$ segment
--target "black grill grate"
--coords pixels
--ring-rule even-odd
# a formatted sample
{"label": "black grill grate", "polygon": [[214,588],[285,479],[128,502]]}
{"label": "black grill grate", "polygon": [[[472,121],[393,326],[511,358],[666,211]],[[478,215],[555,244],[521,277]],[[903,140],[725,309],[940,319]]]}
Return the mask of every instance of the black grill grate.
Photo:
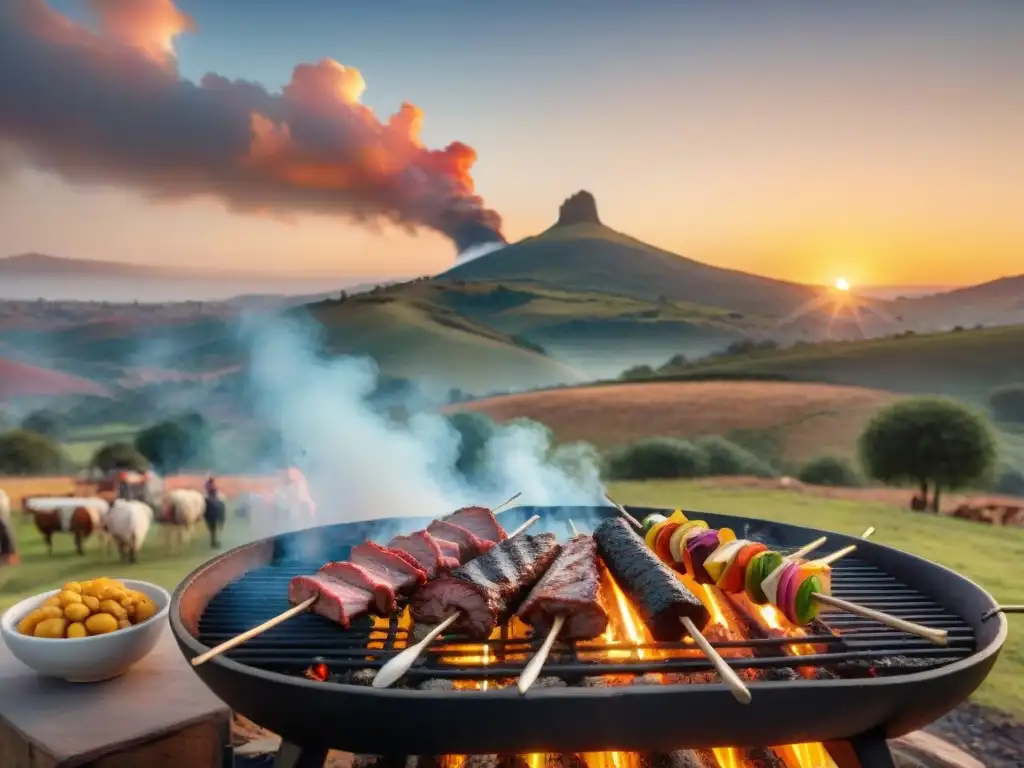
{"label": "black grill grate", "polygon": [[[850,662],[885,665],[886,674],[918,671],[968,657],[976,648],[974,631],[961,618],[876,567],[851,556],[833,565],[833,595],[950,633],[946,648],[853,615],[829,611],[803,637],[711,641],[717,649],[732,648],[727,661],[736,669],[762,669],[797,666],[796,657],[786,655],[787,645],[814,644],[824,652],[799,656],[799,666],[832,666]],[[377,668],[406,643],[409,634],[395,618],[375,628],[370,618],[358,619],[347,632],[326,619],[310,614],[299,616],[226,653],[236,662],[274,672],[302,675],[315,657],[324,661],[332,673]],[[287,586],[294,575],[314,572],[324,560],[282,559],[248,573],[219,592],[204,610],[199,626],[199,641],[210,648],[287,609]],[[406,677],[412,683],[428,678],[471,679],[501,679],[515,677],[543,639],[511,639],[505,637],[481,643],[449,638],[441,638]],[[704,657],[640,658],[635,650],[656,649],[668,652],[694,647],[686,642],[625,646],[633,652],[629,659],[596,660],[602,651],[624,651],[624,645],[580,644],[552,653],[544,674],[567,677],[613,674],[690,673],[713,669]],[[467,649],[487,646],[488,663],[463,666],[453,662],[457,657],[476,656],[481,652]],[[349,554],[346,547],[332,553],[334,559],[344,559]]]}

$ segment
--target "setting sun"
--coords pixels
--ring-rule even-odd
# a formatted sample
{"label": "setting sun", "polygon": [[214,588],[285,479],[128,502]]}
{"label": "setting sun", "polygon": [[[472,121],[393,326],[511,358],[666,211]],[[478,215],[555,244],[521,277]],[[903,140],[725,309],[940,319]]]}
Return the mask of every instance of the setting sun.
{"label": "setting sun", "polygon": [[840,291],[847,291],[850,289],[850,285],[849,281],[844,278],[840,277],[835,280],[834,285],[835,288]]}

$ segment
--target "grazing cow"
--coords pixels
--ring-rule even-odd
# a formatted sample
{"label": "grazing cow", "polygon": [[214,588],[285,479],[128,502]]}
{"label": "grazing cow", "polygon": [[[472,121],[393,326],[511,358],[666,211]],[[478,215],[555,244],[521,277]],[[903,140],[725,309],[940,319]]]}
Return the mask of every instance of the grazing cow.
{"label": "grazing cow", "polygon": [[117,499],[111,506],[104,522],[107,531],[118,547],[122,562],[137,563],[137,556],[155,516],[152,507],[145,502],[134,500]]}
{"label": "grazing cow", "polygon": [[109,509],[109,504],[103,499],[96,497],[25,497],[22,502],[24,511],[33,515],[35,525],[42,535],[47,547],[48,554],[52,555],[52,538],[55,533],[70,533],[74,537],[76,552],[80,555],[84,554],[83,542],[96,531],[102,543],[105,537],[103,530],[103,519]]}
{"label": "grazing cow", "polygon": [[198,491],[190,489],[176,489],[167,493],[159,520],[163,527],[165,544],[170,552],[182,550],[190,544],[194,528],[205,515],[207,503],[206,498]]}
{"label": "grazing cow", "polygon": [[0,566],[17,564],[19,560],[16,541],[10,513],[10,500],[6,493],[0,488]]}

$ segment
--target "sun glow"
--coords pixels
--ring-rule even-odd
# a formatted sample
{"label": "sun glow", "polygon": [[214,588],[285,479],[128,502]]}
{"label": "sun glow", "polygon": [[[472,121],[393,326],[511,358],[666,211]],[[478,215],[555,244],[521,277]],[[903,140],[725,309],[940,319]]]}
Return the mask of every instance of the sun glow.
{"label": "sun glow", "polygon": [[840,291],[845,292],[849,290],[851,286],[848,280],[842,277],[840,277],[835,280],[834,285],[835,288]]}

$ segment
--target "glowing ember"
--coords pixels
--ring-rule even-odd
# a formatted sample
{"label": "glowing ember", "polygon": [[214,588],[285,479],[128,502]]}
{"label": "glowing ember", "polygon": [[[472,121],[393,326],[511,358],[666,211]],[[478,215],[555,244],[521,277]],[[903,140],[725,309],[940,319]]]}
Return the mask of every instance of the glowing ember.
{"label": "glowing ember", "polygon": [[307,668],[304,674],[306,678],[321,682],[327,681],[329,676],[329,669],[326,663],[318,659],[314,659],[313,664]]}

